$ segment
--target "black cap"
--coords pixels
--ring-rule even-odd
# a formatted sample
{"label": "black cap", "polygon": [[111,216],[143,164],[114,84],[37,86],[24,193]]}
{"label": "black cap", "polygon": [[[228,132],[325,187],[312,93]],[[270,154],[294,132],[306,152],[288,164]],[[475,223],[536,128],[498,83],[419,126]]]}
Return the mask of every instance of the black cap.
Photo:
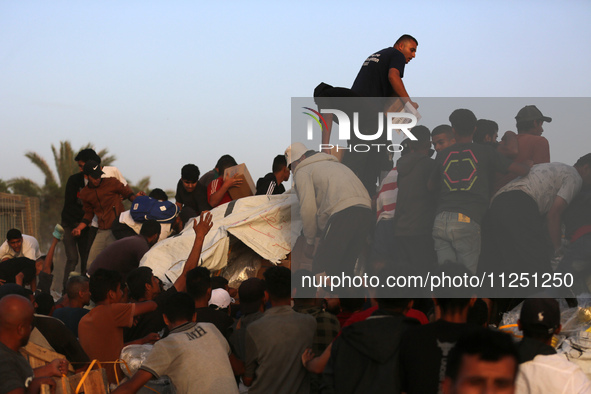
{"label": "black cap", "polygon": [[95,179],[99,179],[104,172],[102,170],[99,163],[95,162],[97,161],[89,160],[91,161],[86,162],[83,168],[83,174],[91,177]]}
{"label": "black cap", "polygon": [[560,310],[558,302],[554,299],[550,298],[531,298],[525,300],[522,307],[520,315],[520,320],[521,326],[525,329],[551,334],[553,334],[560,325]]}

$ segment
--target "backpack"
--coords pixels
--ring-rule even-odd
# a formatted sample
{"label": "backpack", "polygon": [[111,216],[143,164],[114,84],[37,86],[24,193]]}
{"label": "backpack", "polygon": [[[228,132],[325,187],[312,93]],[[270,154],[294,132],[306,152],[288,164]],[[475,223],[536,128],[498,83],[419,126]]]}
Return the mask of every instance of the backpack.
{"label": "backpack", "polygon": [[134,221],[141,223],[152,219],[162,223],[172,223],[178,214],[179,213],[179,209],[177,205],[169,201],[162,201],[146,196],[139,196],[134,199],[130,213]]}

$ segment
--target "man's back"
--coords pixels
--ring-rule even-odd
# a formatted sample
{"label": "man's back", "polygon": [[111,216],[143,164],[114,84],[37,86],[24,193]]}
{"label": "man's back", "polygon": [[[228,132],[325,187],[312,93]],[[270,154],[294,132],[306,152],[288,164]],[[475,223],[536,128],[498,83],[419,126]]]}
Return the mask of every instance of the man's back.
{"label": "man's back", "polygon": [[446,212],[458,212],[480,224],[489,205],[490,195],[490,188],[495,172],[506,173],[512,161],[504,157],[490,147],[473,143],[458,143],[439,152],[436,159],[437,169],[439,176],[440,191],[437,209],[437,213]]}
{"label": "man's back", "polygon": [[197,392],[206,394],[229,393],[239,393],[229,360],[230,348],[226,340],[213,324],[189,322],[173,329],[167,337],[155,343],[154,347],[142,365],[141,369],[148,371],[157,378],[163,375],[169,376],[179,394],[185,394]]}
{"label": "man's back", "polygon": [[369,56],[363,64],[351,88],[356,93],[363,97],[390,97],[394,95],[394,91],[388,78],[389,69],[397,68],[402,79],[406,62],[404,55],[398,50],[392,47],[388,47]]}
{"label": "man's back", "polygon": [[559,196],[565,200],[569,205],[582,187],[582,178],[574,167],[561,163],[555,162],[553,163],[545,163],[533,166],[529,173],[524,177],[514,180],[500,189],[497,195],[501,193],[516,190],[522,191],[532,198],[538,206],[540,214],[544,214],[548,213],[556,197]]}
{"label": "man's back", "polygon": [[306,370],[302,366],[301,357],[305,349],[312,345],[316,327],[316,320],[311,316],[295,312],[289,305],[273,307],[265,312],[264,316],[249,325],[246,336],[246,352],[245,377],[255,379],[249,390],[250,394],[263,393],[308,393],[310,388]]}
{"label": "man's back", "polygon": [[92,275],[97,269],[102,268],[117,271],[125,278],[129,272],[138,267],[140,261],[143,256],[150,248],[146,239],[140,235],[135,236],[126,237],[116,241],[99,253],[88,270],[88,274]]}
{"label": "man's back", "polygon": [[[533,162],[533,165],[550,162],[550,153],[548,140],[544,137],[530,134],[521,133],[517,135],[518,145],[518,153],[514,160],[515,161],[521,163],[525,163],[530,160]],[[519,176],[511,172],[506,174],[497,174],[495,181],[495,192],[512,180]]]}

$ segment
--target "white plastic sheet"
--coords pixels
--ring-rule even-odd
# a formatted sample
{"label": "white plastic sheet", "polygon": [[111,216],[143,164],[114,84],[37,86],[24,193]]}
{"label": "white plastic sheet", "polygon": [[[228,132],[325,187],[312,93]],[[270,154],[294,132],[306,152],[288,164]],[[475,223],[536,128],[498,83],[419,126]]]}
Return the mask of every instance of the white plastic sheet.
{"label": "white plastic sheet", "polygon": [[[215,208],[211,211],[212,215],[213,227],[205,238],[199,264],[213,271],[226,267],[227,263],[229,244],[228,234],[234,235],[261,257],[274,263],[278,263],[290,253],[291,247],[292,233],[298,234],[301,230],[301,224],[300,220],[292,221],[292,205],[297,208],[297,198],[295,194],[285,193],[280,195],[268,196],[255,196],[242,198]],[[190,220],[180,234],[157,243],[142,258],[140,265],[151,267],[155,275],[162,280],[166,288],[170,287],[181,273],[185,262],[192,248],[195,238],[195,234],[193,230],[193,220]]]}

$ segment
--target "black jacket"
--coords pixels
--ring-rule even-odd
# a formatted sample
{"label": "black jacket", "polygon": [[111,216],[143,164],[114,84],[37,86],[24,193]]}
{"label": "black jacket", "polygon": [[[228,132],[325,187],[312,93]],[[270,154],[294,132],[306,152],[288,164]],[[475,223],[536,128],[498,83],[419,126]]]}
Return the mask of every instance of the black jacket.
{"label": "black jacket", "polygon": [[401,393],[400,366],[399,359],[400,339],[404,331],[419,324],[418,320],[399,314],[378,310],[367,320],[355,323],[343,329],[341,334],[333,343],[330,358],[324,370],[324,384],[321,390],[322,393]]}

